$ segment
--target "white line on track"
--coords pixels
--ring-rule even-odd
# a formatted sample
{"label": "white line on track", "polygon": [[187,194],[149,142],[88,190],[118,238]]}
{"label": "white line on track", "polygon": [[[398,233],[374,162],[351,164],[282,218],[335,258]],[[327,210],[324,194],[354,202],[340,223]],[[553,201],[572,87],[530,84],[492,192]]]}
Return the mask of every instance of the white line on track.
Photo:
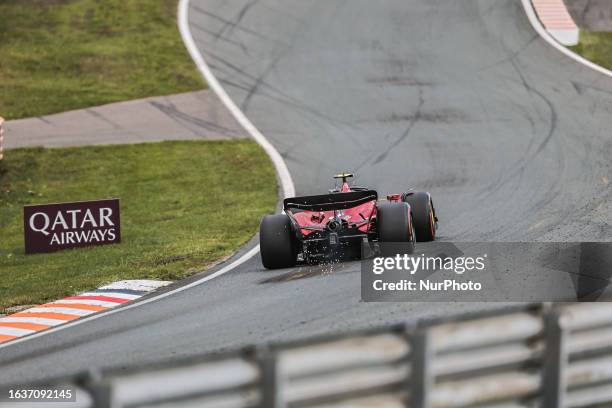
{"label": "white line on track", "polygon": [[[251,258],[259,252],[259,245],[257,245],[239,258],[233,262],[217,271],[187,285],[182,286],[173,290],[147,299],[139,302],[132,303],[117,309],[113,309],[70,322],[60,326],[35,333],[31,335],[0,344],[0,349],[19,343],[72,327],[83,323],[91,321],[130,309],[142,306],[167,297],[186,290],[204,283],[224,274],[236,268]],[[22,318],[15,318],[5,317],[0,321],[26,321]]]}
{"label": "white line on track", "polygon": [[285,198],[295,196],[295,189],[291,175],[281,155],[275,148],[252,123],[240,109],[231,99],[214,75],[205,61],[197,47],[190,31],[188,21],[188,16],[189,0],[180,0],[178,7],[178,21],[179,29],[185,45],[192,58],[209,86],[215,93],[242,127],[247,131],[264,150],[272,160],[281,183],[282,190]]}
{"label": "white line on track", "polygon": [[523,7],[532,26],[539,35],[552,46],[564,54],[578,62],[596,71],[609,77],[612,77],[612,71],[609,70],[586,59],[562,45],[553,38],[543,26],[537,16],[533,7],[532,0],[522,0]]}
{"label": "white line on track", "polygon": [[[231,99],[215,77],[203,58],[194,41],[188,25],[188,16],[189,0],[180,0],[178,6],[178,20],[179,30],[186,47],[199,70],[203,75],[209,86],[213,90],[235,118],[265,151],[272,161],[280,181],[284,198],[295,196],[295,189],[292,178],[285,162],[280,154],[274,147],[252,123]],[[231,271],[249,260],[259,252],[259,243],[233,262],[213,273],[191,283],[139,302],[131,303],[117,309],[102,312],[27,336],[0,344],[0,349],[72,327],[77,325],[148,304],[200,285]]]}

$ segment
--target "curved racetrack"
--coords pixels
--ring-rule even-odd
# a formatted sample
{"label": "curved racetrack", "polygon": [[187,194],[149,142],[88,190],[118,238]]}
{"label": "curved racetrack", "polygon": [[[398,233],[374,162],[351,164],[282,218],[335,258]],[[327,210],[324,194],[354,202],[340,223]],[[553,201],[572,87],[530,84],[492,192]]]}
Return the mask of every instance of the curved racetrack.
{"label": "curved racetrack", "polygon": [[[230,96],[284,156],[295,181],[298,194],[322,192],[329,188],[332,173],[345,170],[357,172],[359,182],[387,193],[412,187],[432,191],[439,212],[441,239],[492,241],[599,241],[612,239],[612,194],[610,165],[612,154],[612,80],[574,62],[543,41],[532,29],[518,0],[231,0],[191,0],[189,15],[191,31],[203,55]],[[359,273],[356,264],[265,272],[257,256],[228,274],[159,301],[2,349],[0,356],[0,382],[7,383],[72,372],[91,366],[124,366],[267,341],[291,339],[327,332],[495,307],[503,305],[427,303],[367,304],[360,302]]]}

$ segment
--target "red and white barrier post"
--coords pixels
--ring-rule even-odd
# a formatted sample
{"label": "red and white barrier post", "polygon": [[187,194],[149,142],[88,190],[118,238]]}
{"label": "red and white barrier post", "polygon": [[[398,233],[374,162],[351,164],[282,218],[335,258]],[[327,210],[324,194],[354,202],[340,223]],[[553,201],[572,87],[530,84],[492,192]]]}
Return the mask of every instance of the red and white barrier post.
{"label": "red and white barrier post", "polygon": [[3,158],[3,146],[4,130],[3,126],[4,122],[4,120],[1,116],[0,118],[0,160],[4,159]]}

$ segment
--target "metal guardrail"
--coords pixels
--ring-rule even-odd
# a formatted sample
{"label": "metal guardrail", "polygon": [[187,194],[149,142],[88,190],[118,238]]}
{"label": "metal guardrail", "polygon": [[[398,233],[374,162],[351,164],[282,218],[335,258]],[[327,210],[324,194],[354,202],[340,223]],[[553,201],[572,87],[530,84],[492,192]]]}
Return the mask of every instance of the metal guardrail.
{"label": "metal guardrail", "polygon": [[262,407],[266,408],[315,407],[476,407],[585,407],[612,401],[612,303],[585,303],[554,307],[549,305],[527,306],[486,317],[471,318],[456,322],[429,323],[423,326],[397,325],[373,331],[288,344],[253,348],[211,358],[205,356],[168,367],[163,365],[143,367],[128,372],[92,371],[77,377],[58,380],[53,384],[73,384],[79,388],[77,402],[70,407]]}

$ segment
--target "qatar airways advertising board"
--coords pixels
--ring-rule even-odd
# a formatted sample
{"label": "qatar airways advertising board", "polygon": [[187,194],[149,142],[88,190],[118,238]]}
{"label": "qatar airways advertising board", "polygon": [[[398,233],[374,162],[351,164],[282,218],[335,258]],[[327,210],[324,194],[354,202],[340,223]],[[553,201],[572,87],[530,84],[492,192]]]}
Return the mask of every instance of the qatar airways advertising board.
{"label": "qatar airways advertising board", "polygon": [[24,224],[25,250],[26,254],[52,252],[64,249],[91,246],[119,243],[121,238],[120,229],[120,208],[118,199],[105,200],[24,206]]}

